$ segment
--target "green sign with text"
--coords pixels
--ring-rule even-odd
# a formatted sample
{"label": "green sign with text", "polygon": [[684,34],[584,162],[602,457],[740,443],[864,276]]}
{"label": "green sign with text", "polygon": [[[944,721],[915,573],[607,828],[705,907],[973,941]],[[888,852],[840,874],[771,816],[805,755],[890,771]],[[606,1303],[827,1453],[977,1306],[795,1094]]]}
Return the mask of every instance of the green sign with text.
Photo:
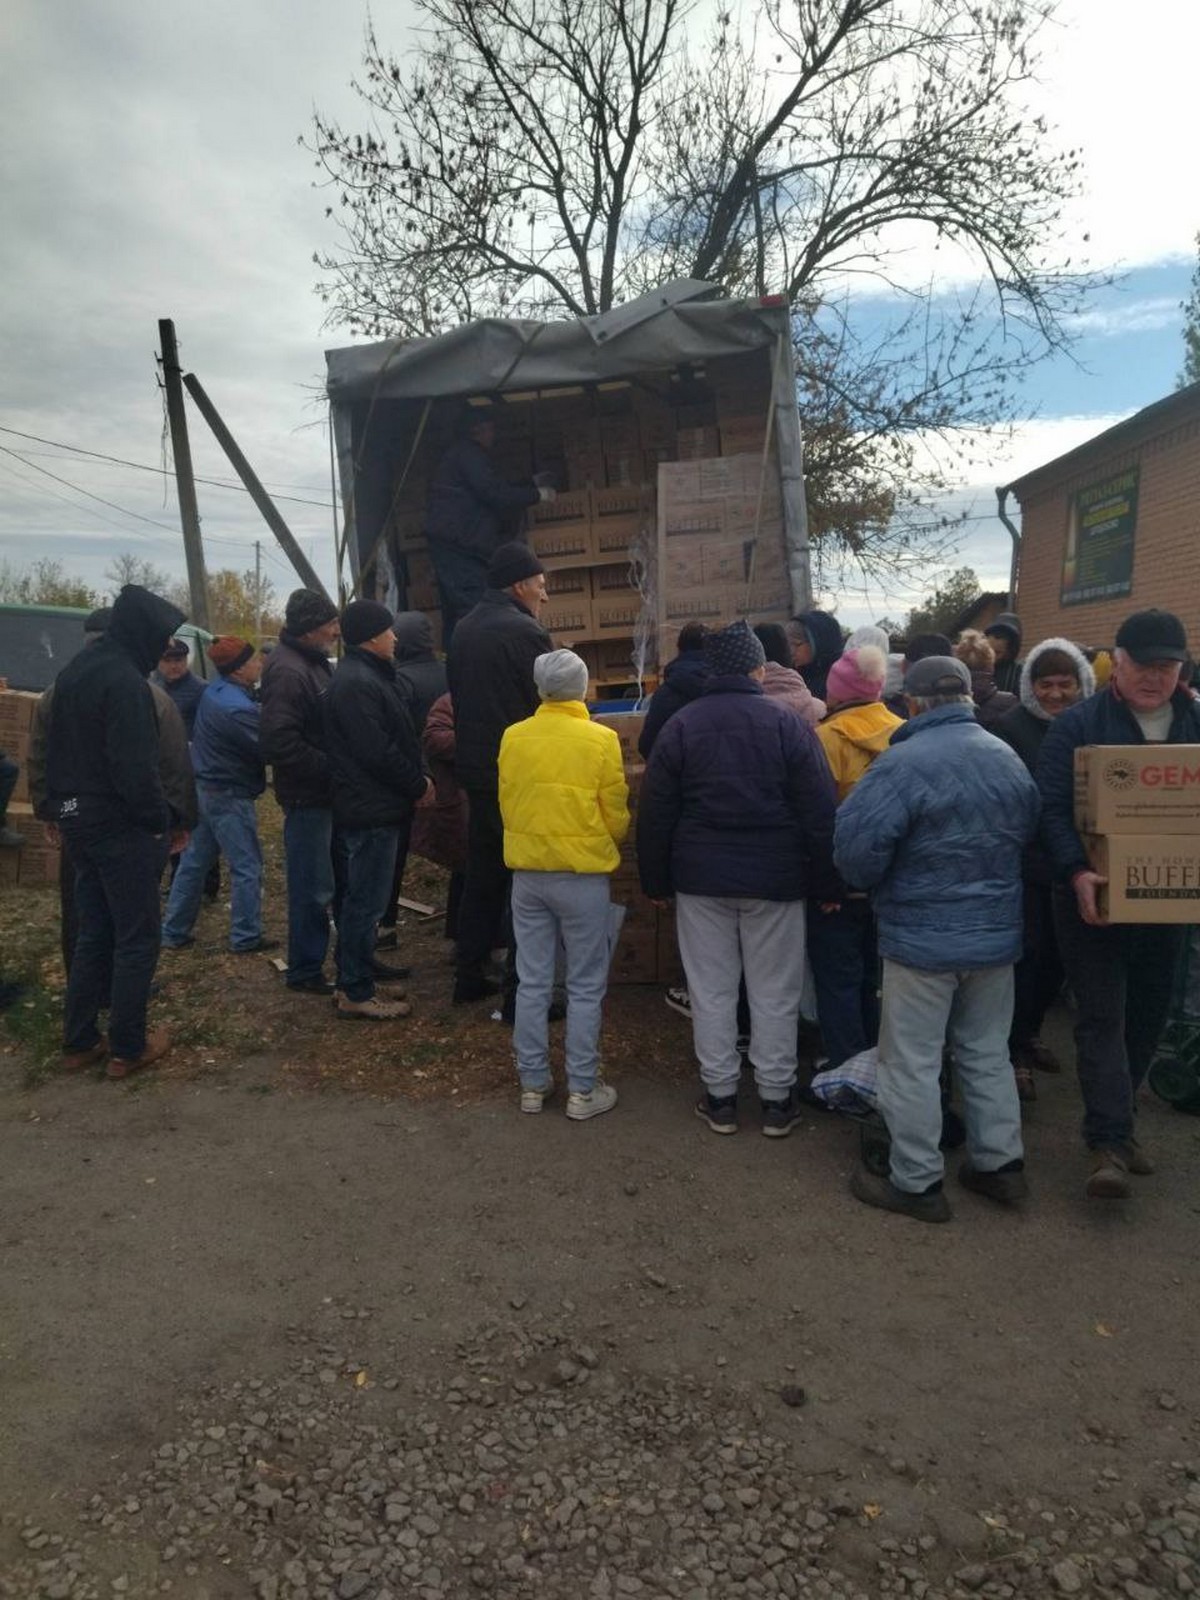
{"label": "green sign with text", "polygon": [[1072,498],[1059,603],[1067,605],[1098,601],[1130,595],[1132,588],[1139,471],[1135,466],[1077,492]]}

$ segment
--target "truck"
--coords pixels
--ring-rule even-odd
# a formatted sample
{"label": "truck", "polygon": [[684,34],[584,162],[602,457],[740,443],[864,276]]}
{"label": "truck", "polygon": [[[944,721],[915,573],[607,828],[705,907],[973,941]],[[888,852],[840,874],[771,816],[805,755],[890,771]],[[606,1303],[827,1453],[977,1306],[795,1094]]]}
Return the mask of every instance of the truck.
{"label": "truck", "polygon": [[341,547],[354,591],[429,614],[439,637],[439,597],[426,541],[425,506],[430,480],[464,405],[486,402],[496,423],[495,466],[514,482],[547,472],[557,487],[556,498],[532,508],[512,536],[525,538],[545,565],[550,599],[540,618],[557,642],[577,649],[587,662],[595,697],[641,691],[670,654],[684,622],[781,621],[811,606],[809,545],[789,308],[784,296],[726,300],[709,284],[681,279],[599,316],[556,322],[486,319],[431,338],[387,341],[326,351],[327,384],[344,506]]}
{"label": "truck", "polygon": [[[40,692],[49,686],[62,668],[85,645],[83,626],[91,609],[57,606],[0,603],[0,676],[12,690]],[[176,632],[189,643],[191,669],[202,677],[211,676],[203,647],[214,636],[185,622]]]}

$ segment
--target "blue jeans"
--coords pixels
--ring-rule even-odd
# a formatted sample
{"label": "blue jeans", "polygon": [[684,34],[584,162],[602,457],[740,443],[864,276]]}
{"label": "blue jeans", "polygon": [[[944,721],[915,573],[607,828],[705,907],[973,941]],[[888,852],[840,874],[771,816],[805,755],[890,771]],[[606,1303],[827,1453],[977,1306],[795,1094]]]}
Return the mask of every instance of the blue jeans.
{"label": "blue jeans", "polygon": [[341,834],[346,860],[346,888],[340,912],[337,955],[338,986],[350,1001],[361,1002],[373,997],[375,990],[373,971],[376,929],[389,904],[398,840],[398,830],[395,826],[344,830]]}
{"label": "blue jeans", "polygon": [[109,1036],[111,1055],[128,1061],[142,1055],[146,1041],[146,1010],[159,950],[159,885],[169,848],[169,839],[132,828],[114,828],[102,834],[69,832],[69,859],[74,869],[74,902],[78,919],[78,932],[69,974],[64,1017],[64,1048],[71,1053],[90,1050],[100,1039],[96,1016],[103,1006],[110,1005]]}
{"label": "blue jeans", "polygon": [[254,947],[262,937],[261,909],[262,855],[257,833],[255,801],[206,784],[197,784],[200,820],[183,855],[170,892],[162,930],[163,943],[168,947],[178,946],[191,936],[198,915],[208,870],[222,854],[229,864],[231,881],[231,948],[238,951]]}
{"label": "blue jeans", "polygon": [[922,971],[885,958],[883,965],[883,1006],[879,1045],[878,1102],[891,1138],[891,1182],[902,1191],[921,1194],[943,1179],[944,1165],[940,1147],[943,1125],[941,1091],[942,1047],[948,1033],[964,1104],[969,1162],[979,1171],[994,1171],[1023,1156],[1020,1108],[1007,1045],[1013,1007],[1013,968],[1005,966],[950,972]]}
{"label": "blue jeans", "polygon": [[548,1017],[555,977],[556,958],[560,938],[565,949],[567,1009],[565,1045],[567,1083],[570,1093],[589,1093],[595,1086],[599,1064],[599,1040],[611,953],[608,874],[517,871],[512,879],[512,917],[517,946],[517,977],[513,1046],[522,1087],[541,1090],[549,1086]]}
{"label": "blue jeans", "polygon": [[288,918],[287,983],[294,984],[320,977],[328,948],[330,924],[330,906],[335,895],[332,849],[332,810],[313,806],[290,806],[285,811],[284,834]]}
{"label": "blue jeans", "polygon": [[877,1043],[879,1029],[878,958],[873,911],[866,897],[848,896],[837,911],[825,914],[815,902],[807,903],[808,952],[815,984],[819,1025],[829,1066],[834,1068]]}

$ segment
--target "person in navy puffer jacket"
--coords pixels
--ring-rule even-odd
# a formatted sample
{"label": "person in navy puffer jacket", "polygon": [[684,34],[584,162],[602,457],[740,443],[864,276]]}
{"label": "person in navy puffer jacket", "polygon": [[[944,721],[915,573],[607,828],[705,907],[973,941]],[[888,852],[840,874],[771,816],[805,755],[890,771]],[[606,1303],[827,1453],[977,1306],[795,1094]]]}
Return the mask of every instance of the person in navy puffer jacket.
{"label": "person in navy puffer jacket", "polygon": [[637,834],[639,870],[645,895],[661,904],[675,896],[679,945],[688,984],[695,1050],[706,1092],[695,1109],[715,1133],[736,1133],[736,1099],[741,1063],[737,1042],[738,981],[744,971],[751,1021],[750,1055],[763,1104],[763,1133],[785,1136],[794,1124],[798,1018],[803,979],[807,896],[828,904],[839,892],[831,851],[836,789],[816,735],[798,716],[765,697],[761,687],[765,658],[761,643],[743,620],[704,640],[710,675],[703,693],[671,718],[658,737],[642,783]]}
{"label": "person in navy puffer jacket", "polygon": [[910,717],[843,803],[836,818],[835,864],[849,886],[872,891],[884,967],[877,1098],[891,1138],[890,1179],[858,1171],[851,1189],[864,1202],[930,1222],[949,1221],[951,1212],[942,1190],[940,1074],[943,1042],[949,1032],[966,1108],[968,1159],[959,1174],[965,1185],[998,1201],[1015,1201],[1025,1194],[1019,1101],[1006,1047],[1013,1006],[1013,966],[1022,950],[1022,855],[1040,816],[1038,789],[1019,757],[975,722],[969,670],[953,657],[929,657],[910,668],[904,683]]}

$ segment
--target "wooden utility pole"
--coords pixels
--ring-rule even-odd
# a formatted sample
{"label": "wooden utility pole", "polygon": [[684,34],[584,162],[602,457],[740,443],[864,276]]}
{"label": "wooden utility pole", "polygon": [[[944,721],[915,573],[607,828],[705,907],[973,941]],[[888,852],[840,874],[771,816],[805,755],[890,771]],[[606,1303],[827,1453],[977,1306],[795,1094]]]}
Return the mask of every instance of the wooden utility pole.
{"label": "wooden utility pole", "polygon": [[261,540],[255,540],[255,589],[254,593],[256,645],[261,648],[263,635],[262,624],[262,613]]}
{"label": "wooden utility pole", "polygon": [[196,496],[175,330],[172,319],[160,319],[158,324],[160,337],[161,357],[180,511],[190,596],[190,621],[205,631],[209,630],[208,599],[198,506]]}
{"label": "wooden utility pole", "polygon": [[183,379],[188,391],[265,520],[287,555],[304,586],[328,598],[326,589],[288,526],[278,511],[218,412],[194,374],[189,372]]}

